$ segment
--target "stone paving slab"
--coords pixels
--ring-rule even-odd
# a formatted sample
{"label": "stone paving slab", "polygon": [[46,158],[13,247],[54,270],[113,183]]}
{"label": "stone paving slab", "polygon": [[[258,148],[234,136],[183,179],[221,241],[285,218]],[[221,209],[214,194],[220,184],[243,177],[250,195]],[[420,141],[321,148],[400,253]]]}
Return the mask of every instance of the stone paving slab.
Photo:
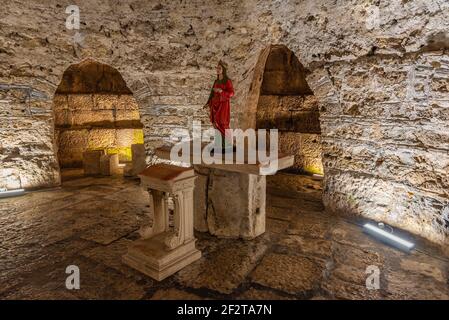
{"label": "stone paving slab", "polygon": [[263,259],[251,275],[251,280],[256,283],[266,287],[272,288],[292,294],[306,297],[310,297],[313,291],[317,290],[324,276],[325,271],[325,267],[324,263],[318,261],[310,258],[298,255],[290,255],[274,253],[268,253]]}
{"label": "stone paving slab", "polygon": [[224,294],[230,294],[241,284],[256,265],[267,249],[268,245],[263,237],[250,241],[234,241],[230,242],[226,245],[220,247],[215,251],[203,256],[201,259],[182,270],[175,276],[178,282],[184,286],[195,288],[206,288]]}

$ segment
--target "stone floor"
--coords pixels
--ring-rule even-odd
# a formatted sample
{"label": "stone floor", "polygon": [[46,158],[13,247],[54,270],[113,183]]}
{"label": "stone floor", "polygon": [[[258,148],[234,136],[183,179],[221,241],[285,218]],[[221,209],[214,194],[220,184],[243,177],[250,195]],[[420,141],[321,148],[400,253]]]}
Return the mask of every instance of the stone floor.
{"label": "stone floor", "polygon": [[[174,275],[159,283],[122,264],[121,257],[128,243],[137,238],[136,232],[148,209],[146,195],[140,191],[137,180],[118,178],[84,178],[67,180],[61,188],[29,193],[25,196],[0,200],[0,299],[7,299],[290,299],[449,299],[448,281],[449,277],[448,258],[436,247],[421,239],[417,239],[418,250],[408,255],[378,243],[361,232],[356,220],[350,221],[330,215],[323,211],[319,183],[307,177],[300,179],[290,174],[268,178],[267,217],[267,233],[252,241],[218,239],[207,234],[197,233],[197,246],[204,253],[201,259]],[[65,287],[65,270],[68,265],[77,265],[80,269],[82,289],[69,291]],[[380,268],[380,290],[368,290],[365,285],[366,267],[374,264]]]}

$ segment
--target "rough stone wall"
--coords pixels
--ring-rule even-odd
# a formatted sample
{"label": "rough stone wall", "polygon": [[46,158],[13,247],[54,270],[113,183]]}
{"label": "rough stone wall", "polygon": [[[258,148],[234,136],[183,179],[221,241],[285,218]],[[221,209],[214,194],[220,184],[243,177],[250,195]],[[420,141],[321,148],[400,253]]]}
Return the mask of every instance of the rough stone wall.
{"label": "rough stone wall", "polygon": [[17,83],[1,83],[0,88],[0,189],[15,189],[27,187],[50,186],[59,183],[59,170],[53,146],[53,129],[50,121],[52,112],[51,105],[46,95],[29,85]]}
{"label": "rough stone wall", "polygon": [[56,94],[54,100],[55,134],[58,150],[58,159],[61,168],[68,167],[82,167],[82,155],[85,150],[104,149],[109,153],[118,153],[120,162],[131,161],[131,144],[143,143],[143,133],[141,127],[138,105],[132,95],[106,94]]}
{"label": "rough stone wall", "polygon": [[318,106],[318,102],[313,95],[304,96],[278,95],[260,95],[257,110],[257,129],[279,129],[279,151],[285,153],[295,155],[295,163],[291,169],[298,172],[323,173],[321,140],[321,133]]}
{"label": "rough stone wall", "polygon": [[445,241],[448,232],[449,162],[448,144],[449,140],[448,93],[444,83],[448,83],[449,60],[437,52],[399,58],[393,57],[385,59],[365,58],[353,63],[350,67],[337,63],[331,67],[335,87],[339,94],[340,103],[322,113],[324,165],[326,169],[325,202],[331,209],[347,213],[363,214],[377,220],[387,221],[437,241]]}
{"label": "rough stone wall", "polygon": [[193,117],[208,119],[201,107],[207,98],[214,75],[213,67],[219,58],[224,58],[230,66],[230,75],[237,91],[233,102],[233,125],[243,128],[255,127],[257,105],[264,65],[270,44],[285,44],[308,70],[307,82],[320,103],[325,179],[324,197],[327,208],[348,214],[359,214],[403,227],[440,243],[448,243],[448,140],[447,136],[448,82],[448,43],[449,3],[443,0],[377,1],[334,0],[274,1],[133,1],[75,1],[80,7],[82,44],[73,43],[74,31],[65,30],[65,7],[74,1],[10,1],[2,4],[0,24],[0,162],[0,188],[18,184],[27,188],[58,184],[59,178],[53,136],[52,99],[63,72],[70,65],[89,57],[112,66],[120,72],[138,102],[144,128],[147,153],[151,156],[151,148],[190,127]]}
{"label": "rough stone wall", "polygon": [[257,128],[276,128],[281,131],[289,131],[319,134],[321,132],[320,125],[318,105],[318,102],[313,95],[306,96],[292,95],[261,95],[259,98],[257,112]]}
{"label": "rough stone wall", "polygon": [[323,174],[323,172],[321,138],[321,134],[315,134],[292,132],[281,132],[279,135],[279,151],[288,154],[292,154],[295,156],[294,165],[290,168],[286,169],[285,171],[303,174],[301,173]]}

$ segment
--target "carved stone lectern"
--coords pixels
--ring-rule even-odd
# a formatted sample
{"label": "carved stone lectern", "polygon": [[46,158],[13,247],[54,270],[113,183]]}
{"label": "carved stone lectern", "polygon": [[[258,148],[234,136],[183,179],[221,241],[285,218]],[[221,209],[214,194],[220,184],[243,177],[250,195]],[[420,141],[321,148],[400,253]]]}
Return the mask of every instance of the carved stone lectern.
{"label": "carved stone lectern", "polygon": [[126,264],[159,281],[173,274],[201,257],[201,252],[195,248],[195,243],[193,221],[193,192],[196,178],[193,169],[164,164],[159,164],[148,167],[139,174],[142,187],[150,193],[150,223],[140,229],[142,238],[134,242],[129,246],[127,254],[123,255],[123,260]]}

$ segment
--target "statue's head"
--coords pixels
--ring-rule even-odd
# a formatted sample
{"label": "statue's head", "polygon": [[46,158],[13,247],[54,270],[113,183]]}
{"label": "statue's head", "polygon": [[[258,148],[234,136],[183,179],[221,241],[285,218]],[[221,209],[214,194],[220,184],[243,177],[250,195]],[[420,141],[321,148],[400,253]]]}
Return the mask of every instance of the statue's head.
{"label": "statue's head", "polygon": [[220,60],[217,65],[216,70],[218,76],[222,75],[224,77],[222,78],[227,78],[227,67],[226,63],[225,63],[221,60]]}

